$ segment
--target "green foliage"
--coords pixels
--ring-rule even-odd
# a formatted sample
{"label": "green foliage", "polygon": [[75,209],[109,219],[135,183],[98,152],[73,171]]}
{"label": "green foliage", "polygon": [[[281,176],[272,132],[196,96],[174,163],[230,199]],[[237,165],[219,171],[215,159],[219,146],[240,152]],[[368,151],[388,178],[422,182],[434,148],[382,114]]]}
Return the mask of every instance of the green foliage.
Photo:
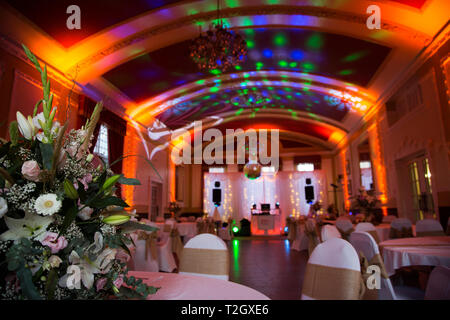
{"label": "green foliage", "polygon": [[144,224],[132,221],[129,221],[121,225],[120,226],[120,231],[125,234],[133,232],[137,230],[141,230],[149,232],[152,232],[158,230],[158,228]]}
{"label": "green foliage", "polygon": [[32,273],[28,267],[26,258],[29,259],[42,254],[42,250],[37,249],[32,247],[32,242],[28,239],[20,239],[19,242],[11,246],[6,255],[6,260],[8,264],[8,270],[16,272],[16,274],[20,282],[21,289],[23,293],[27,298],[37,300],[41,300],[42,298],[38,292],[33,282]]}
{"label": "green foliage", "polygon": [[12,121],[10,124],[9,128],[9,132],[11,140],[11,142],[13,145],[17,145],[19,140],[19,134],[18,125],[17,121]]}
{"label": "green foliage", "polygon": [[39,146],[42,158],[43,165],[46,170],[51,170],[52,166],[53,150],[53,146],[50,144],[39,143]]}
{"label": "green foliage", "polygon": [[126,178],[122,174],[117,182],[124,185],[141,185],[140,181],[138,179],[130,178]]}

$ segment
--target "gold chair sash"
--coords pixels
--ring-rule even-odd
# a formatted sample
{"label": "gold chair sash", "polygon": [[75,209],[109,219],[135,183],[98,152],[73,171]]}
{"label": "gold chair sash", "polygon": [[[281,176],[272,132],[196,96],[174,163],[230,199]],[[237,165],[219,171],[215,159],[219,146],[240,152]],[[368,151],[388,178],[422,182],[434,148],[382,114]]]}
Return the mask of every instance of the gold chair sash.
{"label": "gold chair sash", "polygon": [[361,250],[359,253],[360,259],[362,279],[365,286],[365,293],[362,299],[365,300],[378,300],[380,291],[379,289],[371,289],[367,288],[367,281],[371,274],[367,272],[367,268],[372,265],[376,265],[380,268],[380,272],[381,272],[380,276],[386,279],[390,278],[389,277],[385,268],[383,260],[380,254],[375,254],[369,262]]}
{"label": "gold chair sash", "polygon": [[317,234],[317,230],[315,229],[309,230],[305,225],[305,234],[308,238],[308,252],[310,256],[312,252],[319,243],[318,237]]}
{"label": "gold chair sash", "polygon": [[214,222],[208,222],[207,227],[207,233],[216,234],[215,227],[215,226]]}
{"label": "gold chair sash", "polygon": [[140,232],[138,234],[138,240],[145,240],[145,260],[148,260],[148,252],[150,251],[153,260],[157,260],[157,235],[156,231],[150,232],[152,233]]}
{"label": "gold chair sash", "polygon": [[229,275],[229,257],[228,250],[196,249],[198,248],[185,248],[182,253],[180,261],[180,272],[198,273],[202,274],[215,275]]}
{"label": "gold chair sash", "polygon": [[204,229],[205,222],[203,221],[197,221],[197,234],[199,234],[203,233]]}
{"label": "gold chair sash", "polygon": [[172,225],[168,224],[165,224],[163,228],[163,232],[171,232],[172,228]]}
{"label": "gold chair sash", "polygon": [[419,237],[436,236],[446,236],[446,234],[442,231],[427,231],[417,232],[416,230],[416,236]]}
{"label": "gold chair sash", "polygon": [[183,246],[179,232],[177,228],[173,228],[170,233],[170,236],[172,240],[172,252],[177,254],[178,257],[180,257],[183,249]]}
{"label": "gold chair sash", "polygon": [[306,269],[302,291],[302,294],[306,295],[314,299],[321,300],[357,300],[361,299],[365,291],[365,287],[360,272],[355,270],[346,269],[326,266],[308,263]]}
{"label": "gold chair sash", "polygon": [[354,229],[353,227],[351,228],[346,231],[344,231],[338,227],[337,228],[341,235],[343,239],[347,240],[348,242],[350,237],[350,236],[353,231],[354,233]]}
{"label": "gold chair sash", "polygon": [[296,239],[297,233],[297,222],[292,220],[290,220],[290,222],[288,226],[289,233],[288,234],[288,240],[294,241]]}
{"label": "gold chair sash", "polygon": [[411,229],[411,227],[408,228],[404,227],[399,230],[400,229],[390,228],[389,237],[391,239],[402,238],[406,238],[413,237],[412,227]]}

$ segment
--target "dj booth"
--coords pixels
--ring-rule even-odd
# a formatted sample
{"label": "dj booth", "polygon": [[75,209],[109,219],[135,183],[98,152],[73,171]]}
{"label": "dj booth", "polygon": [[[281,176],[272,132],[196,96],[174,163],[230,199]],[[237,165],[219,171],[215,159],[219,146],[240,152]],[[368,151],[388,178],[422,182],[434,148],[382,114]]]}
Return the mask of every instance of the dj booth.
{"label": "dj booth", "polygon": [[278,209],[264,210],[265,211],[253,209],[251,211],[251,235],[279,235],[283,233],[281,220],[281,216],[280,209],[276,208]]}

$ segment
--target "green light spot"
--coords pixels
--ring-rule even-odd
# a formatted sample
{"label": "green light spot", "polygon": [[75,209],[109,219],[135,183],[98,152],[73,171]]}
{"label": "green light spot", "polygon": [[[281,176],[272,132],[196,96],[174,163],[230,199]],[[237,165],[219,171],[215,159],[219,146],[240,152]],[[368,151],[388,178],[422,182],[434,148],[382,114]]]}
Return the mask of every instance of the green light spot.
{"label": "green light spot", "polygon": [[293,68],[297,67],[297,62],[291,62],[289,65],[289,67]]}
{"label": "green light spot", "polygon": [[241,66],[237,65],[235,67],[236,70],[240,70],[243,68]]}
{"label": "green light spot", "polygon": [[256,113],[254,112],[252,112],[249,117],[252,118],[254,118],[256,115]]}
{"label": "green light spot", "polygon": [[306,44],[306,46],[310,49],[320,49],[323,45],[323,40],[322,35],[321,35],[317,33],[312,35],[307,39]]}
{"label": "green light spot", "polygon": [[340,72],[337,74],[342,75],[349,75],[353,73],[353,70],[347,69],[345,70],[338,71]]}
{"label": "green light spot", "polygon": [[258,70],[262,68],[264,64],[261,62],[256,62],[256,65],[255,63],[257,70],[258,68]]}
{"label": "green light spot", "polygon": [[313,71],[315,69],[315,65],[309,62],[305,62],[301,64],[302,69],[303,69],[307,72]]}
{"label": "green light spot", "polygon": [[358,60],[363,57],[367,55],[369,53],[366,51],[361,51],[353,53],[349,55],[348,55],[342,59],[342,62],[350,62]]}
{"label": "green light spot", "polygon": [[286,61],[283,60],[279,61],[280,68],[281,67],[287,67],[288,63]]}
{"label": "green light spot", "polygon": [[234,8],[234,7],[238,7],[239,5],[239,1],[237,0],[227,0],[226,3],[227,7]]}
{"label": "green light spot", "polygon": [[241,114],[244,109],[242,108],[241,108],[237,111],[236,111],[235,115],[237,116]]}
{"label": "green light spot", "polygon": [[284,46],[286,45],[288,41],[286,35],[282,33],[277,33],[279,34],[276,34],[273,40],[274,45],[279,46]]}
{"label": "green light spot", "polygon": [[247,47],[251,49],[252,48],[254,48],[255,44],[253,40],[247,40],[246,43],[247,43]]}
{"label": "green light spot", "polygon": [[222,74],[221,73],[221,71],[217,69],[212,69],[214,70],[210,70],[210,73],[216,75]]}
{"label": "green light spot", "polygon": [[205,81],[203,78],[202,80],[198,80],[196,83],[200,85],[202,85],[206,82]]}
{"label": "green light spot", "polygon": [[252,29],[245,29],[244,32],[245,33],[247,37],[253,37],[254,35],[254,30]]}
{"label": "green light spot", "polygon": [[210,92],[215,92],[219,91],[219,87],[212,87],[210,90]]}
{"label": "green light spot", "polygon": [[246,73],[242,76],[245,78],[249,78],[249,74],[247,73]]}
{"label": "green light spot", "polygon": [[274,90],[274,88],[272,87],[267,87],[268,90]]}

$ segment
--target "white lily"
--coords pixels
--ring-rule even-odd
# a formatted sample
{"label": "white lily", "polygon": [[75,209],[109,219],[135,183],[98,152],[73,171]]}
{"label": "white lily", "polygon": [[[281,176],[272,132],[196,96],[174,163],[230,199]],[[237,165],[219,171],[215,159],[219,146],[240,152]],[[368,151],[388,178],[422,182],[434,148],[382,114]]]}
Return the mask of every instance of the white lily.
{"label": "white lily", "polygon": [[96,253],[100,252],[103,248],[103,237],[101,233],[100,232],[96,232],[94,235],[94,240],[95,250],[94,248],[93,252]]}
{"label": "white lily", "polygon": [[8,208],[7,201],[2,197],[0,197],[0,218],[4,216],[8,210]]}
{"label": "white lily", "polygon": [[45,120],[44,113],[42,112],[33,117],[32,122],[35,128],[36,127],[38,129],[43,129],[41,125],[41,123],[44,124],[45,122]]}
{"label": "white lily", "polygon": [[19,130],[23,137],[28,140],[32,140],[32,139],[34,135],[34,128],[31,117],[29,117],[28,121],[22,113],[18,111],[16,114]]}
{"label": "white lily", "polygon": [[79,258],[81,257],[73,250],[69,256],[69,260],[71,264],[67,269],[67,273],[59,281],[59,285],[62,287],[66,287],[69,289],[80,289],[81,281],[87,289],[91,288],[94,282],[94,274],[98,273],[101,271],[86,257]]}
{"label": "white lily", "polygon": [[4,241],[13,240],[16,242],[22,238],[31,238],[40,241],[45,235],[46,230],[48,226],[53,222],[53,218],[49,216],[44,217],[31,213],[25,212],[25,215],[23,219],[16,219],[8,217],[5,217],[5,222],[9,230],[0,235],[0,240]]}
{"label": "white lily", "polygon": [[96,258],[95,264],[99,269],[102,274],[109,272],[110,269],[112,265],[113,260],[114,260],[117,253],[117,249],[106,248],[106,249],[102,251],[100,255]]}

